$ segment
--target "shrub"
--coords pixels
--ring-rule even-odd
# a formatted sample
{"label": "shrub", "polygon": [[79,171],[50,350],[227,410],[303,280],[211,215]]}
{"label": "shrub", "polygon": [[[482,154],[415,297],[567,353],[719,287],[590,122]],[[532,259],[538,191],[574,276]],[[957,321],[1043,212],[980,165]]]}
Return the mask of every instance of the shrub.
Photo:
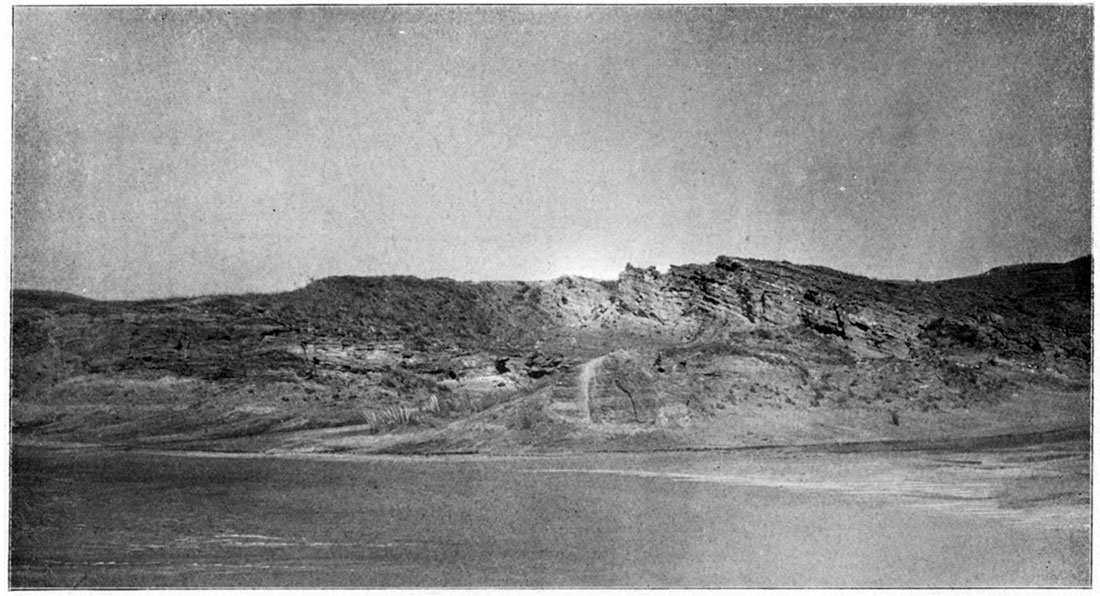
{"label": "shrub", "polygon": [[426,403],[414,408],[403,406],[390,406],[381,410],[363,410],[363,419],[370,428],[371,432],[375,433],[403,426],[417,425],[424,414],[437,414],[440,410],[438,396],[432,394]]}

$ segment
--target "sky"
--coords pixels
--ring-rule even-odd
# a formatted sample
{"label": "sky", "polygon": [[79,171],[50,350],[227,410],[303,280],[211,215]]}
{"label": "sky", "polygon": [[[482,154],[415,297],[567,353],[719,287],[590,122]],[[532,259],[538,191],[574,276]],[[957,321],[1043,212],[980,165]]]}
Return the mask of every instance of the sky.
{"label": "sky", "polygon": [[974,274],[1005,263],[1066,261],[1091,252],[1092,7],[1086,6],[747,6],[15,7],[13,33],[12,286],[66,291],[104,300],[289,290],[325,276],[402,274],[470,280],[538,280],[570,274],[613,280],[624,267],[711,262],[720,254],[817,265],[878,278],[931,280]]}

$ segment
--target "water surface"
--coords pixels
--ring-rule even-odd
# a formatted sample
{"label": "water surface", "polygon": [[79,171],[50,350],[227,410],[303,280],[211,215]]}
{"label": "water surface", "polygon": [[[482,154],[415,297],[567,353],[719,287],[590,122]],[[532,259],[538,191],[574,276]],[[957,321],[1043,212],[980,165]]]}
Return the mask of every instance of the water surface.
{"label": "water surface", "polygon": [[1037,509],[1005,507],[1003,489],[1026,477],[993,465],[984,476],[967,470],[980,455],[942,465],[931,455],[766,455],[754,454],[599,455],[533,458],[224,457],[89,450],[71,451],[18,448],[13,452],[10,584],[14,587],[329,587],[448,586],[928,586],[1088,585],[1089,581],[1089,526],[1078,502]]}

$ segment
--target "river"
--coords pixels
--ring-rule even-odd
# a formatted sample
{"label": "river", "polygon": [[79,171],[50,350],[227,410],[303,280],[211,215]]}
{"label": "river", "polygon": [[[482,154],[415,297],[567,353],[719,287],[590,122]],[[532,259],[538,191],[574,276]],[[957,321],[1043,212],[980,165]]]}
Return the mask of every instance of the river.
{"label": "river", "polygon": [[1080,586],[1091,583],[1088,445],[961,454],[895,454],[711,453],[490,458],[480,457],[231,456],[18,447],[12,452],[11,587],[354,587],[479,586],[781,587]]}

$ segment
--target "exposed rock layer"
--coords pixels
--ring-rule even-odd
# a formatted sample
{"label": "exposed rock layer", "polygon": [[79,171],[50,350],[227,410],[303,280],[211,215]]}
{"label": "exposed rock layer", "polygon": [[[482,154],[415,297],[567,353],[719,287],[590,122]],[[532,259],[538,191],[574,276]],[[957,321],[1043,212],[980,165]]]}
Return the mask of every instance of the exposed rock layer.
{"label": "exposed rock layer", "polygon": [[667,272],[629,267],[613,282],[568,277],[546,282],[465,283],[404,277],[324,279],[288,293],[127,302],[98,302],[64,294],[17,290],[13,296],[12,343],[13,419],[18,436],[123,444],[221,441],[219,449],[278,445],[294,430],[347,426],[349,436],[399,434],[376,444],[392,449],[402,440],[420,450],[453,449],[579,448],[690,445],[716,440],[752,443],[751,421],[776,410],[773,424],[803,424],[802,431],[838,412],[903,428],[916,412],[926,417],[1017,400],[1038,389],[1086,395],[1091,378],[1091,257],[1067,263],[1003,267],[979,276],[931,283],[874,280],[816,267],[719,256],[713,264],[674,266]]}

